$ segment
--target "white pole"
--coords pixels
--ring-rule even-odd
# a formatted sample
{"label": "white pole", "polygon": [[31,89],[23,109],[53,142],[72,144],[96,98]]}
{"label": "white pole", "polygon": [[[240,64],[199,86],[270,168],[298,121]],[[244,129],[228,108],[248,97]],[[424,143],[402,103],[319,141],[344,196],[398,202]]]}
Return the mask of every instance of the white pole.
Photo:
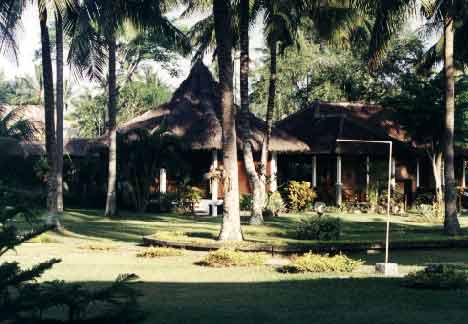
{"label": "white pole", "polygon": [[[219,179],[216,177],[212,179],[211,180],[211,193],[212,207],[211,216],[217,216],[217,211],[218,191],[218,183]],[[217,150],[213,150],[212,153],[212,160],[211,171],[216,171],[218,168],[218,157]]]}
{"label": "white pole", "polygon": [[385,260],[385,275],[389,274],[388,273],[389,249],[390,222],[391,221],[390,210],[391,191],[392,177],[392,158],[393,144],[391,141],[365,140],[353,140],[337,139],[336,142],[344,142],[367,143],[375,143],[388,144],[389,146],[388,172],[387,200],[387,218],[386,225]]}
{"label": "white pole", "polygon": [[416,187],[419,188],[420,186],[420,163],[418,158],[416,166]]}
{"label": "white pole", "polygon": [[312,157],[312,187],[315,188],[317,187],[317,157],[318,156],[314,155]]}
{"label": "white pole", "polygon": [[392,178],[391,183],[392,189],[395,190],[396,182],[396,160],[393,158],[392,157],[391,164],[391,174]]}
{"label": "white pole", "polygon": [[385,274],[387,274],[388,263],[389,259],[389,245],[390,223],[390,209],[391,191],[392,169],[392,142],[390,142],[389,147],[389,159],[388,180],[388,185],[387,192],[388,190],[387,203],[387,214],[386,235],[385,257]]}
{"label": "white pole", "polygon": [[342,203],[342,163],[341,156],[339,155],[337,155],[336,161],[337,163],[336,168],[337,166],[336,175],[337,173],[336,186],[336,202],[339,207]]}
{"label": "white pole", "polygon": [[160,169],[159,182],[159,192],[163,194],[167,192],[167,178],[166,169],[162,168]]}
{"label": "white pole", "polygon": [[276,192],[277,190],[277,154],[276,152],[272,152],[272,157],[270,163],[270,192]]}

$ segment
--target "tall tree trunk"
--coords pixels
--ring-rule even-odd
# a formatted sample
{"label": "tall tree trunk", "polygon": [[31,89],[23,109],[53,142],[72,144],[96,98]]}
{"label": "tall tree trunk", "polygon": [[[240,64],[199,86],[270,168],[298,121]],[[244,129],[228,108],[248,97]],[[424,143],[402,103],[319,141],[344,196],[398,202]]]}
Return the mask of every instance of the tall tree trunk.
{"label": "tall tree trunk", "polygon": [[218,52],[219,80],[220,84],[222,116],[223,140],[224,194],[224,206],[223,221],[219,238],[222,241],[243,239],[240,223],[239,198],[237,151],[235,119],[235,108],[233,102],[233,74],[232,51],[233,46],[232,21],[232,8],[229,0],[214,0],[213,5],[213,11],[215,26],[215,33]]}
{"label": "tall tree trunk", "polygon": [[250,143],[251,137],[249,113],[249,64],[249,0],[241,0],[240,3],[240,85],[241,115],[243,146],[243,153],[244,163],[252,194],[252,202],[250,224],[255,225],[263,224],[263,218],[262,214],[265,200],[260,178],[257,172],[255,165],[252,148]]}
{"label": "tall tree trunk", "polygon": [[59,221],[57,215],[57,168],[56,163],[57,149],[55,131],[55,115],[54,94],[53,77],[52,62],[50,48],[50,41],[47,23],[47,10],[39,8],[39,16],[41,35],[42,70],[44,86],[44,101],[45,123],[45,129],[47,160],[49,169],[47,181],[47,212],[48,210],[47,224],[59,226]]}
{"label": "tall tree trunk", "polygon": [[446,84],[445,105],[444,148],[445,169],[445,212],[444,229],[447,235],[456,235],[460,233],[460,226],[458,221],[456,204],[457,200],[456,183],[454,172],[454,126],[455,104],[455,96],[454,63],[453,55],[454,49],[454,29],[452,17],[448,16],[445,19],[445,28],[444,32],[445,40],[444,60],[445,80]]}
{"label": "tall tree trunk", "polygon": [[64,105],[63,100],[64,93],[63,86],[63,25],[61,13],[57,11],[56,16],[56,116],[57,156],[57,209],[59,213],[62,213],[64,208],[63,201],[63,113]]}
{"label": "tall tree trunk", "polygon": [[270,144],[273,122],[273,117],[275,105],[276,89],[277,65],[277,42],[273,39],[270,45],[270,75],[268,95],[267,110],[266,116],[267,130],[267,138],[266,143],[268,152],[270,152]]}
{"label": "tall tree trunk", "polygon": [[[262,151],[262,155],[261,159],[263,177],[265,180],[266,172],[267,172],[268,158],[270,150],[270,144],[273,122],[273,118],[275,105],[276,89],[277,62],[277,42],[273,39],[270,45],[270,76],[268,93],[268,97],[266,119],[267,128],[266,135],[266,139],[263,146]],[[270,178],[267,182],[271,182]]]}
{"label": "tall tree trunk", "polygon": [[108,40],[108,50],[109,54],[108,63],[108,123],[109,149],[107,196],[105,214],[106,217],[114,217],[117,213],[117,130],[116,123],[117,101],[116,70],[116,51],[117,49],[115,36],[113,34]]}

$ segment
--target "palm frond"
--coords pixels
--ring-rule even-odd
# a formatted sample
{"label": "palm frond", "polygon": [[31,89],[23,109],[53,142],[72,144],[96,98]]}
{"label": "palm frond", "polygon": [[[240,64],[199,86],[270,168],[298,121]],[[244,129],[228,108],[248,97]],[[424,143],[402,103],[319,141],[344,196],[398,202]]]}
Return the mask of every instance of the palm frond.
{"label": "palm frond", "polygon": [[418,0],[378,0],[374,1],[358,0],[353,0],[354,5],[368,14],[375,17],[369,48],[369,68],[374,69],[380,65],[391,40],[404,25],[410,15],[416,15],[418,11]]}

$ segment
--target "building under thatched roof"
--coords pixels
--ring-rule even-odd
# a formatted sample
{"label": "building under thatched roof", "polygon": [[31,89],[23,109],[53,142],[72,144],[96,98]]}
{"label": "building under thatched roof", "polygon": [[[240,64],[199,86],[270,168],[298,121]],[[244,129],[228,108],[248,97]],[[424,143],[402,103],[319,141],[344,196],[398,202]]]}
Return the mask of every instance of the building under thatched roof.
{"label": "building under thatched roof", "polygon": [[386,149],[379,144],[368,144],[338,143],[336,139],[359,140],[371,140],[392,141],[399,152],[416,154],[417,151],[410,137],[398,122],[395,117],[394,111],[380,106],[355,103],[337,103],[315,102],[305,108],[289,116],[277,123],[277,127],[297,137],[309,145],[311,154],[331,154],[335,153],[350,154],[385,154]]}
{"label": "building under thatched roof", "polygon": [[[128,122],[119,129],[119,133],[130,133],[133,129],[144,128],[151,131],[158,128],[163,127],[169,132],[179,137],[186,144],[194,150],[205,150],[222,149],[221,111],[218,84],[213,78],[207,67],[201,63],[195,63],[188,77],[175,92],[170,102],[154,109]],[[274,128],[272,133],[271,146],[272,151],[293,153],[298,152],[305,152],[309,150],[309,146],[297,138],[278,128]],[[253,150],[260,151],[266,129],[266,123],[254,115],[248,114],[252,139]],[[238,116],[237,121],[238,144],[240,148],[242,143],[239,126],[241,124]]]}
{"label": "building under thatched roof", "polygon": [[[10,156],[24,157],[33,156],[42,156],[46,154],[45,144],[43,142],[35,141],[21,141],[10,138],[0,138],[0,149],[3,155]],[[76,157],[84,157],[106,149],[107,143],[105,138],[91,139],[76,138],[72,139],[64,139],[64,154]]]}

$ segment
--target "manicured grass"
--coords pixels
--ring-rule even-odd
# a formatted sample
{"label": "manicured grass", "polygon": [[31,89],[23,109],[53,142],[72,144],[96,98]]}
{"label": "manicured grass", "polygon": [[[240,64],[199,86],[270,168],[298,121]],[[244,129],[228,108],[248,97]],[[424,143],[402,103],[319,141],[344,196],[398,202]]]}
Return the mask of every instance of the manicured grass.
{"label": "manicured grass", "polygon": [[[65,234],[47,234],[60,243],[31,243],[20,246],[16,252],[8,253],[2,260],[17,261],[26,267],[51,258],[60,258],[64,261],[45,274],[43,280],[65,280],[69,282],[83,282],[92,287],[112,282],[121,273],[135,273],[141,277],[137,287],[143,294],[141,302],[148,315],[147,323],[337,323],[409,323],[463,323],[466,319],[468,291],[442,291],[414,290],[401,287],[399,278],[384,278],[375,274],[373,270],[374,263],[383,261],[383,253],[353,253],[350,257],[363,260],[365,264],[352,273],[342,274],[326,273],[284,274],[277,272],[277,267],[288,262],[288,258],[279,256],[269,257],[266,265],[250,267],[211,268],[197,265],[207,253],[201,252],[185,251],[184,255],[165,258],[141,258],[136,255],[145,249],[134,244],[141,242],[141,237],[159,231],[190,231],[199,237],[213,237],[219,229],[219,220],[213,219],[194,220],[172,215],[144,215],[125,213],[117,220],[109,220],[102,217],[100,211],[69,210],[62,221],[66,229]],[[428,263],[442,262],[462,264],[468,266],[468,249],[445,249],[440,250],[406,251],[391,251],[391,261],[399,262],[401,275],[419,269]],[[361,237],[369,238],[383,236],[384,218],[376,215],[343,215],[346,238]],[[289,216],[274,219],[264,227],[243,226],[248,237],[254,236],[268,240],[290,240],[287,235],[297,221],[297,216]],[[436,239],[441,236],[440,228],[427,224],[413,224],[399,217],[392,234],[400,237],[424,235]]]}
{"label": "manicured grass", "polygon": [[[135,273],[140,276],[141,280],[136,286],[143,295],[140,299],[143,307],[148,313],[147,323],[328,323],[332,324],[353,323],[442,323],[447,324],[463,323],[466,317],[468,291],[440,291],[414,290],[401,287],[399,278],[389,279],[376,276],[373,272],[373,259],[382,259],[382,255],[372,255],[360,269],[350,274],[280,274],[273,265],[251,267],[213,268],[196,265],[206,253],[187,251],[185,255],[166,258],[140,258],[135,255],[141,248],[129,243],[105,243],[113,249],[87,249],[87,242],[70,238],[62,238],[62,244],[26,244],[18,249],[18,253],[9,253],[6,258],[11,261],[18,261],[25,267],[53,257],[58,257],[64,260],[45,274],[43,280],[61,279],[70,282],[83,282],[92,287],[108,284],[120,273]],[[444,250],[444,252],[424,251],[417,253],[395,252],[394,257],[408,262],[399,268],[402,273],[421,268],[427,260],[437,261],[462,262],[468,266],[467,250]],[[285,261],[275,256],[274,262]]]}
{"label": "manicured grass", "polygon": [[[61,221],[69,233],[80,235],[93,240],[108,240],[141,243],[142,237],[155,234],[162,239],[176,239],[182,236],[184,240],[190,240],[196,242],[213,242],[219,232],[221,218],[206,218],[194,219],[172,214],[155,215],[124,212],[117,219],[107,219],[102,216],[103,212],[98,210],[68,210]],[[245,224],[243,230],[245,239],[265,243],[281,245],[307,244],[317,241],[301,241],[294,239],[294,230],[301,217],[307,217],[307,215],[283,215],[269,221],[263,226],[252,226]],[[347,242],[383,242],[385,235],[385,216],[374,214],[342,214],[333,216],[340,217],[343,222],[343,230],[340,241]],[[397,241],[429,240],[436,242],[449,239],[442,233],[442,225],[412,222],[412,217],[392,216],[391,239]],[[468,217],[461,217],[460,220],[466,233],[462,238],[468,238]]]}

